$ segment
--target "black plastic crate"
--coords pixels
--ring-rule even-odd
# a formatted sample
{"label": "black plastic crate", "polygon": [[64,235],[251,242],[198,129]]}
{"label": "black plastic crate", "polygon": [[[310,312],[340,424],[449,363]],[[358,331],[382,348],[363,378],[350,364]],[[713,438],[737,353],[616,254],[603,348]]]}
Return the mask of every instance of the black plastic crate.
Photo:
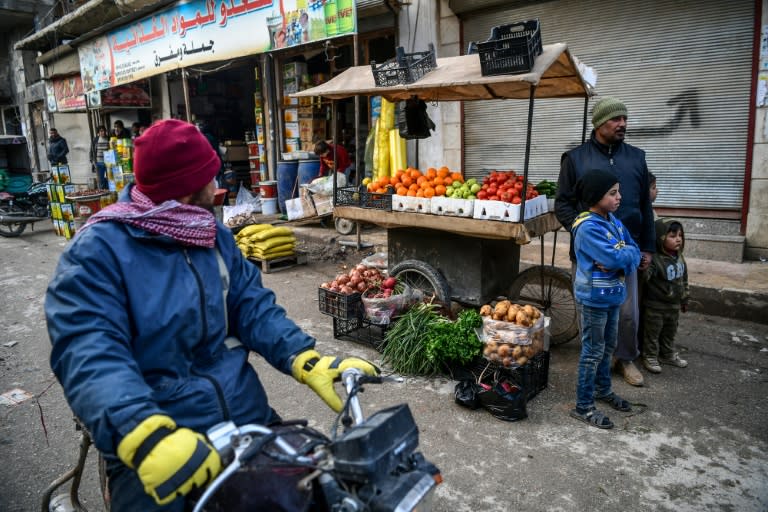
{"label": "black plastic crate", "polygon": [[396,48],[396,56],[377,66],[376,61],[370,61],[376,87],[383,87],[408,84],[416,82],[429,72],[436,68],[436,59],[434,45],[430,43],[426,52],[405,53],[405,49],[401,46]]}
{"label": "black plastic crate", "polygon": [[[483,382],[491,380],[496,372],[500,372],[506,376],[525,391],[527,400],[530,400],[547,387],[550,356],[549,351],[544,351],[534,356],[524,365],[517,368],[509,368],[490,362],[482,357],[470,364],[468,370],[476,381],[482,377]],[[459,378],[466,378],[466,375],[460,375]],[[455,374],[453,378],[457,378]]]}
{"label": "black plastic crate", "polygon": [[318,288],[318,301],[320,312],[335,318],[344,319],[355,319],[361,317],[363,310],[360,292],[347,295],[322,288]]}
{"label": "black plastic crate", "polygon": [[481,65],[481,74],[485,76],[494,75],[528,73],[533,67],[536,57],[542,53],[541,33],[539,20],[535,19],[492,28],[491,38],[487,41],[476,43]]}
{"label": "black plastic crate", "polygon": [[360,189],[353,186],[348,187],[341,187],[336,189],[335,206],[352,206],[389,211],[392,211],[392,194],[388,193],[372,193],[367,191],[363,185]]}
{"label": "black plastic crate", "polygon": [[372,346],[379,351],[383,350],[385,342],[385,336],[391,324],[381,325],[374,324],[362,318],[346,319],[341,319],[333,317],[333,337],[340,340],[356,342]]}

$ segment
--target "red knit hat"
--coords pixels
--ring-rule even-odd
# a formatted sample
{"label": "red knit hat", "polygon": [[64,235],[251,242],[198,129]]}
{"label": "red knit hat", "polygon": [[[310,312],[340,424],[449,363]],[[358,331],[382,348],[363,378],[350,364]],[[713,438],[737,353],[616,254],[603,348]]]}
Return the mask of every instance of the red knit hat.
{"label": "red knit hat", "polygon": [[134,172],[137,189],[157,204],[172,198],[179,198],[197,192],[209,184],[219,171],[221,163],[218,156],[206,138],[194,125],[178,120],[171,119],[156,122],[141,135],[134,140]]}

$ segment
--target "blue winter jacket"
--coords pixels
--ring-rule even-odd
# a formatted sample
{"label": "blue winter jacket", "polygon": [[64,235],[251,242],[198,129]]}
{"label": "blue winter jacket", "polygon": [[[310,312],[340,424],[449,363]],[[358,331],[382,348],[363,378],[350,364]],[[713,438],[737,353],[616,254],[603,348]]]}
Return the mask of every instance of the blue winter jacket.
{"label": "blue winter jacket", "polygon": [[632,237],[621,222],[610,212],[607,219],[593,212],[583,212],[576,217],[571,232],[574,237],[574,248],[576,256],[576,274],[574,280],[574,294],[577,302],[590,306],[603,308],[622,304],[626,297],[625,276],[635,271],[640,262],[640,252]]}
{"label": "blue winter jacket", "polygon": [[[287,318],[285,310],[276,304],[274,292],[263,287],[259,269],[241,256],[229,229],[218,223],[216,244],[229,272],[225,319],[223,278],[214,249],[182,246],[167,237],[158,236],[118,222],[101,222],[90,227],[74,240],[61,257],[55,275],[48,288],[45,309],[49,334],[52,344],[51,365],[75,414],[87,425],[100,452],[113,456],[121,439],[151,414],[169,415],[179,425],[200,432],[221,421],[232,420],[237,424],[268,421],[271,412],[267,398],[256,372],[248,362],[248,349],[255,351],[278,370],[290,375],[290,357],[314,346],[314,340]],[[228,335],[238,338],[244,346],[230,349],[224,344]]]}

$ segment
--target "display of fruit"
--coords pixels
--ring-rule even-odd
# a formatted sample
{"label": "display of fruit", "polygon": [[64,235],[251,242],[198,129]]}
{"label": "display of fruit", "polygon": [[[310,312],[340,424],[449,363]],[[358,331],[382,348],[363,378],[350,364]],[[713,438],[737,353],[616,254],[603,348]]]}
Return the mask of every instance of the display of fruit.
{"label": "display of fruit", "polygon": [[[347,273],[338,275],[331,281],[322,283],[319,287],[337,293],[341,293],[346,295],[350,295],[354,293],[362,293],[371,288],[381,288],[384,282],[389,283],[388,279],[376,267],[369,267],[363,264],[358,264]],[[394,283],[391,288],[394,288]]]}
{"label": "display of fruit", "polygon": [[537,191],[540,195],[545,195],[549,198],[555,198],[557,191],[557,183],[545,179],[538,183],[535,187]]}
{"label": "display of fruit", "polygon": [[[480,190],[476,192],[476,198],[483,200],[492,200],[506,202],[513,204],[519,204],[522,200],[524,184],[524,177],[512,170],[507,171],[492,171],[482,179]],[[528,183],[525,195],[526,199],[530,199],[539,195],[539,193],[531,183]]]}
{"label": "display of fruit", "polygon": [[[431,167],[424,171],[410,167],[404,170],[398,170],[392,177],[381,177],[371,180],[367,184],[368,191],[374,193],[391,193],[404,196],[421,197],[432,198],[430,197],[448,196],[449,190],[452,198],[455,190],[460,189],[465,185],[464,178],[460,172],[452,171],[447,167],[443,166],[438,169]],[[467,185],[467,190],[471,190],[471,184]]]}

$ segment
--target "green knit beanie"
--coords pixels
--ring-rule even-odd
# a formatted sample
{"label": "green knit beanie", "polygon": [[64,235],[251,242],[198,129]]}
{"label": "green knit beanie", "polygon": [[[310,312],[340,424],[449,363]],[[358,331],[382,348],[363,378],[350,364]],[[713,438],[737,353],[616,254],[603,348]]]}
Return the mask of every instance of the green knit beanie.
{"label": "green knit beanie", "polygon": [[595,104],[593,110],[592,123],[595,128],[600,126],[607,121],[618,116],[628,116],[627,108],[623,102],[616,98],[612,97],[604,97]]}

